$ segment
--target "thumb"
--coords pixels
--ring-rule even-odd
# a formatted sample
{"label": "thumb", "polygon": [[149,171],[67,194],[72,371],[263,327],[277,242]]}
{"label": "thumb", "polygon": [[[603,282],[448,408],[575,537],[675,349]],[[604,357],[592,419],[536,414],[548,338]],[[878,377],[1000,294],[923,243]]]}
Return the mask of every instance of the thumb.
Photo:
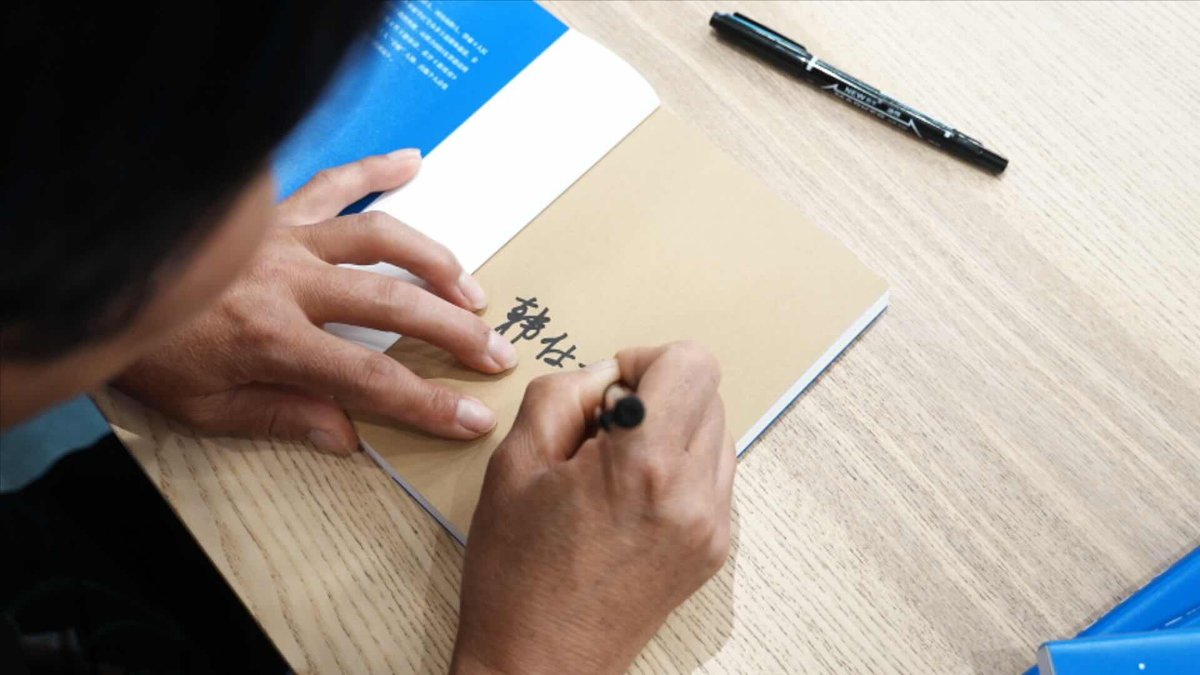
{"label": "thumb", "polygon": [[620,370],[615,360],[610,359],[591,364],[587,368],[573,372],[541,376],[530,382],[510,433],[498,451],[510,454],[509,459],[518,461],[525,466],[550,464],[565,461],[575,453],[595,419],[596,412],[601,405],[605,389],[620,379]]}
{"label": "thumb", "polygon": [[187,400],[176,405],[175,416],[197,429],[211,433],[224,433],[264,437],[282,440],[310,442],[321,451],[344,455],[352,452],[358,445],[357,434],[343,410],[331,400],[318,398],[267,385],[244,385],[230,390]]}

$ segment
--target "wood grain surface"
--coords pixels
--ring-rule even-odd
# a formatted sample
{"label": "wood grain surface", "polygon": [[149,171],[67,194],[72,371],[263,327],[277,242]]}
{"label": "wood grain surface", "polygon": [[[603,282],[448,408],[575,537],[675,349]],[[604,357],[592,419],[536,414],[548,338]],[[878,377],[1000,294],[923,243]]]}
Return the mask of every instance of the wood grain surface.
{"label": "wood grain surface", "polygon": [[[703,130],[891,282],[892,308],[744,456],[736,485],[736,550],[723,572],[672,616],[634,665],[635,672],[1012,673],[1029,664],[1039,641],[1073,634],[1200,541],[1200,74],[1200,4],[822,4],[671,2],[549,2],[551,11],[627,59],[653,83],[666,107]],[[197,437],[115,394],[99,398],[132,450],[299,673],[434,672],[445,670],[453,641],[462,550],[367,458],[335,459],[301,445]],[[980,139],[1012,160],[1000,179],[972,169],[717,42],[705,24],[712,10],[740,10],[802,42],[820,57]]]}

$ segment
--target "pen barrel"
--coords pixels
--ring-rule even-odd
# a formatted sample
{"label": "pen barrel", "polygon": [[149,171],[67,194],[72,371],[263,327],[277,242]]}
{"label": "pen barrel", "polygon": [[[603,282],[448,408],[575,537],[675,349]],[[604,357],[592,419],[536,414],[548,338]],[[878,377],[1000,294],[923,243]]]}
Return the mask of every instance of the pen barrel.
{"label": "pen barrel", "polygon": [[960,136],[955,136],[949,143],[939,144],[944,150],[957,157],[989,172],[995,174],[1001,173],[1007,168],[1008,160],[1000,155],[971,140],[965,140]]}
{"label": "pen barrel", "polygon": [[644,405],[639,397],[630,389],[619,383],[614,383],[605,390],[603,397],[602,409],[599,420],[601,428],[608,429],[613,427],[629,429],[638,426],[644,418],[645,414]]}
{"label": "pen barrel", "polygon": [[979,142],[945,124],[894,99],[872,86],[817,58],[800,44],[742,15],[714,13],[709,22],[719,36],[855,107],[887,122],[895,127],[986,171],[997,175],[1006,169],[1009,160],[987,149]]}
{"label": "pen barrel", "polygon": [[802,68],[804,60],[813,56],[796,43],[786,43],[776,40],[763,40],[762,35],[728,14],[714,13],[710,19],[710,25],[718,35],[735,45],[760,57],[796,75],[803,77],[804,73]]}
{"label": "pen barrel", "polygon": [[[899,129],[910,132],[921,140],[977,167],[997,175],[1006,169],[1009,160],[984,147],[981,143],[949,126],[894,99],[872,87],[863,90],[856,79],[824,87],[836,96],[888,122]],[[840,71],[829,67],[830,72],[841,75]]]}
{"label": "pen barrel", "polygon": [[605,390],[602,399],[602,407],[606,409],[611,409],[621,399],[634,395],[633,391],[621,383],[615,383],[608,386]]}

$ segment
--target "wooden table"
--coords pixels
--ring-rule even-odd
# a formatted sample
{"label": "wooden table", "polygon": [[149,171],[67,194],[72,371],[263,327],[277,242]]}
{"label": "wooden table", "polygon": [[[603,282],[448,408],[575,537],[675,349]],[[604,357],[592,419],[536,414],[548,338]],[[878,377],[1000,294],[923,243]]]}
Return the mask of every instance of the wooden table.
{"label": "wooden table", "polygon": [[[743,458],[736,486],[736,551],[722,573],[674,614],[634,665],[637,672],[1015,672],[1031,662],[1037,643],[1076,632],[1200,541],[1200,61],[1199,5],[603,3],[551,2],[550,10],[629,60],[653,83],[666,106],[698,126],[892,282],[892,308]],[[453,642],[462,551],[415,503],[365,457],[338,459],[292,444],[197,438],[121,398],[105,396],[104,405],[132,450],[297,670],[324,673],[444,671]],[[814,53],[980,138],[1013,161],[1001,179],[972,169],[720,44],[705,26],[710,11],[736,8],[804,42]]]}

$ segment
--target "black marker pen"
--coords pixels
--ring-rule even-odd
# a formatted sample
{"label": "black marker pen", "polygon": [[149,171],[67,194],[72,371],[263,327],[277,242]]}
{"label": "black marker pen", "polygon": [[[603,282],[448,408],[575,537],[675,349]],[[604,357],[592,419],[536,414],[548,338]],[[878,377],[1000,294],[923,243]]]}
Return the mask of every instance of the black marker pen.
{"label": "black marker pen", "polygon": [[875,88],[818,59],[802,45],[740,14],[713,13],[709,23],[720,36],[740,45],[780,66],[792,74],[811,83],[848,103],[915,135],[919,139],[990,172],[998,174],[1005,170],[1009,160],[983,147],[980,142],[935,119],[891,98]]}
{"label": "black marker pen", "polygon": [[598,420],[599,426],[606,431],[614,427],[621,428],[633,428],[639,425],[643,421],[645,414],[645,406],[639,397],[629,389],[620,383],[615,383],[606,388],[603,397],[603,407]]}

